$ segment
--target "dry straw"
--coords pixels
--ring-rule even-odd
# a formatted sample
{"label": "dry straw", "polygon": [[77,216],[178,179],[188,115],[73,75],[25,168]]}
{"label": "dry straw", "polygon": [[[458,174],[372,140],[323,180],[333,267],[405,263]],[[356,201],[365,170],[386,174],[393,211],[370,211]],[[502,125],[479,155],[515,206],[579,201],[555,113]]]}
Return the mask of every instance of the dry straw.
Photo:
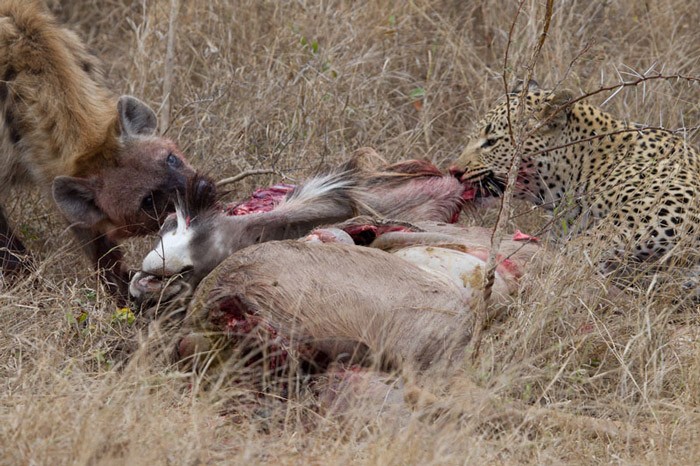
{"label": "dry straw", "polygon": [[[318,463],[409,464],[618,463],[622,464],[700,463],[700,349],[697,311],[680,285],[686,279],[680,270],[633,276],[623,294],[614,295],[611,280],[596,273],[594,250],[586,257],[571,251],[534,266],[509,310],[483,329],[477,353],[451,374],[407,380],[412,411],[391,414],[387,404],[367,396],[343,419],[318,414],[316,400],[299,387],[290,403],[249,391],[246,386],[219,381],[214,389],[200,377],[170,363],[172,331],[139,315],[119,312],[97,283],[57,215],[45,216],[38,194],[20,190],[7,207],[33,251],[39,251],[36,273],[20,284],[0,290],[0,464]],[[79,2],[49,0],[51,10],[80,33],[103,60],[113,89],[135,94],[161,110],[161,123],[197,166],[221,179],[268,168],[294,181],[339,164],[358,147],[372,146],[389,161],[426,157],[445,167],[460,153],[471,127],[517,79],[535,78],[545,87],[565,87],[620,118],[681,131],[691,145],[698,146],[700,43],[700,11],[693,2],[674,0],[552,1],[467,2],[415,0],[407,2],[208,0],[198,2],[90,0]],[[552,222],[538,210],[513,201],[512,208],[466,213],[464,222],[541,234]],[[237,196],[280,179],[273,173],[237,180]],[[135,241],[127,252],[133,267],[138,263],[148,243]],[[514,114],[513,139],[525,137]]]}

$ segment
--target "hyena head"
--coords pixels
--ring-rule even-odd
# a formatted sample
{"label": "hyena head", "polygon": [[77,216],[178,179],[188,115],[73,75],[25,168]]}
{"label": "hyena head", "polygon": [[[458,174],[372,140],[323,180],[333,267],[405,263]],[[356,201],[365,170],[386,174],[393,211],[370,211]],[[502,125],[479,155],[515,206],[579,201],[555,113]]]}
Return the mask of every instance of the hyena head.
{"label": "hyena head", "polygon": [[90,159],[94,161],[79,177],[59,176],[53,181],[53,196],[60,209],[71,223],[108,235],[113,240],[155,232],[166,215],[174,210],[174,202],[178,192],[184,193],[187,183],[196,173],[173,142],[155,135],[157,120],[154,111],[144,103],[131,96],[122,96],[117,103],[117,122],[101,149],[105,153],[92,155]]}

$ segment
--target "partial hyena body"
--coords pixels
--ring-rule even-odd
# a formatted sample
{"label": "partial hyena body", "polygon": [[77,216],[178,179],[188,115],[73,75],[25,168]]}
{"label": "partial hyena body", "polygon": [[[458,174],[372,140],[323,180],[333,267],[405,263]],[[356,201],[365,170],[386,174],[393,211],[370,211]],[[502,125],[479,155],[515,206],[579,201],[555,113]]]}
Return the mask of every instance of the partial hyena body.
{"label": "partial hyena body", "polygon": [[[98,63],[74,33],[58,25],[53,17],[38,3],[28,0],[1,0],[0,5],[0,168],[0,203],[12,185],[30,183],[53,198],[85,246],[86,251],[111,284],[123,291],[125,284],[120,252],[115,246],[122,238],[156,231],[163,216],[172,206],[173,196],[194,173],[172,141],[155,136],[156,115],[146,104],[131,96],[115,97],[104,84]],[[24,246],[14,234],[0,205],[0,263],[4,274],[21,268]]]}

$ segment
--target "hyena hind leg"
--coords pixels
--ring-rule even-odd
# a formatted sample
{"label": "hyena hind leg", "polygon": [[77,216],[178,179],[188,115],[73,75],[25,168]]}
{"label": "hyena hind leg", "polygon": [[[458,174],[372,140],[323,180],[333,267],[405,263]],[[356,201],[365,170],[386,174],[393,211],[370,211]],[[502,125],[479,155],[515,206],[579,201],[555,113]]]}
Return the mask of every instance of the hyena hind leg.
{"label": "hyena hind leg", "polygon": [[0,269],[3,277],[14,276],[27,269],[31,262],[26,248],[19,238],[14,232],[10,226],[3,208],[0,205]]}

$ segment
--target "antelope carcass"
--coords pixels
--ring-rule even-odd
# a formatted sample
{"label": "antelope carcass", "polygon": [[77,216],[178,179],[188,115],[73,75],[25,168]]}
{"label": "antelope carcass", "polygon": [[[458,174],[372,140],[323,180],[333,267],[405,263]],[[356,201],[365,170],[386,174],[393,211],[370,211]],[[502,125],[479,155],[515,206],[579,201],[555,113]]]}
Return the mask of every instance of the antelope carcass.
{"label": "antelope carcass", "polygon": [[[291,376],[314,376],[312,387],[322,404],[336,414],[343,414],[358,400],[377,398],[377,405],[386,408],[386,398],[401,402],[400,381],[384,384],[385,376],[357,366],[394,370],[400,368],[423,371],[439,363],[449,363],[459,358],[470,339],[473,322],[472,310],[481,288],[480,283],[488,252],[488,230],[425,222],[419,226],[401,222],[388,222],[365,219],[354,219],[332,227],[316,230],[301,241],[277,241],[250,246],[231,255],[199,284],[191,300],[175,349],[176,358],[199,368],[217,368],[253,385],[256,391],[270,389],[270,382],[287,383]],[[502,248],[505,255],[500,257],[490,308],[495,311],[503,308],[511,294],[517,291],[518,281],[527,263],[540,248],[531,240],[506,240]],[[360,243],[374,237],[369,247],[354,245],[353,237]],[[404,405],[394,403],[392,409],[401,412]]]}
{"label": "antelope carcass", "polygon": [[399,220],[455,222],[462,208],[464,188],[456,179],[442,174],[427,161],[409,161],[369,170],[362,162],[364,158],[356,156],[338,172],[313,178],[297,188],[281,185],[257,193],[246,203],[224,207],[218,205],[210,184],[191,181],[185,197],[176,214],[169,217],[161,228],[159,241],[143,261],[141,272],[134,277],[130,291],[135,299],[142,300],[143,294],[140,286],[133,286],[145,277],[154,276],[162,278],[180,277],[165,294],[172,295],[185,286],[191,288],[231,254],[250,245],[267,241],[299,238],[317,226],[343,221],[362,213]]}
{"label": "antelope carcass", "polygon": [[[182,360],[218,348],[244,345],[246,354],[252,351],[273,355],[266,369],[282,366],[291,351],[294,360],[323,369],[331,362],[350,357],[347,362],[360,362],[368,355],[383,365],[395,366],[397,362],[408,362],[421,370],[447,355],[448,359],[469,341],[473,308],[481,290],[481,279],[488,254],[488,229],[466,228],[432,222],[416,225],[359,218],[313,232],[301,241],[276,241],[250,246],[231,255],[199,284],[189,305],[184,327],[184,336],[178,344],[178,355]],[[504,256],[499,256],[491,304],[494,311],[507,303],[510,295],[515,293],[525,265],[540,248],[532,241],[507,240],[503,246]],[[143,296],[158,292],[158,277],[145,276],[132,281],[132,287]],[[353,244],[371,239],[369,247]]]}

